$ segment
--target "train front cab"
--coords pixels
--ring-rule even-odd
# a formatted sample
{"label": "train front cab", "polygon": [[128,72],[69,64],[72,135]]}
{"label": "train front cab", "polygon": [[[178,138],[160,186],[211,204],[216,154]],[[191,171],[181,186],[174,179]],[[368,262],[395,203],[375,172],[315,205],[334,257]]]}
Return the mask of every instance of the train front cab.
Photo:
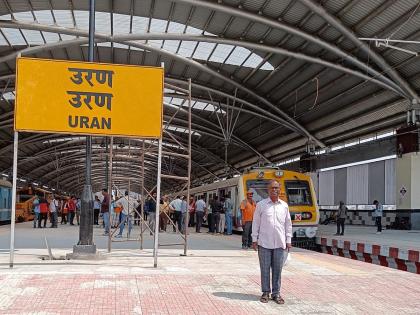
{"label": "train front cab", "polygon": [[316,197],[313,185],[310,177],[304,174],[296,172],[280,170],[276,168],[270,169],[255,169],[244,174],[242,180],[239,185],[240,194],[242,199],[245,198],[245,193],[248,189],[253,192],[253,197],[256,202],[268,197],[267,186],[270,180],[275,179],[281,184],[280,198],[288,203],[293,225],[293,235],[295,239],[301,240],[314,238],[317,232],[319,217],[319,210],[316,201]]}

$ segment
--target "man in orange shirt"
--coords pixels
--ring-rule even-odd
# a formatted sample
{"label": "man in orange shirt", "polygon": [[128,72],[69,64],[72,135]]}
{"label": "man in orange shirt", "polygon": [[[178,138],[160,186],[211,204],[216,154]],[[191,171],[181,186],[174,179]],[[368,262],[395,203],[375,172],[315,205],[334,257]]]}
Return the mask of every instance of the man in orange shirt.
{"label": "man in orange shirt", "polygon": [[253,193],[249,191],[247,193],[247,198],[241,202],[240,209],[241,209],[242,219],[242,226],[243,230],[242,237],[242,249],[247,249],[251,247],[252,245],[252,239],[251,235],[252,229],[252,224],[254,212],[256,208],[256,204],[254,200],[252,199],[253,197]]}

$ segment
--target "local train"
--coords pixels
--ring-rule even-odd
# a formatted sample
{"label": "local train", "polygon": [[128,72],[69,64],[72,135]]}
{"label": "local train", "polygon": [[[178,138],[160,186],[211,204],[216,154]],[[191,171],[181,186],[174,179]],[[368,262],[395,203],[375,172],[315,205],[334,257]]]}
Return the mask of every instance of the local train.
{"label": "local train", "polygon": [[[32,203],[36,195],[45,197],[52,192],[40,188],[28,186],[17,191],[16,213],[15,217],[16,222],[22,222],[29,221],[34,219],[33,207]],[[0,178],[0,224],[6,224],[10,223],[11,219],[12,197],[12,184],[8,181]]]}
{"label": "local train", "polygon": [[12,194],[12,184],[4,179],[0,179],[0,223],[10,223],[11,217]]}
{"label": "local train", "polygon": [[300,173],[286,170],[282,170],[276,167],[253,167],[240,176],[220,181],[190,189],[190,194],[196,197],[203,197],[207,204],[215,196],[229,196],[233,204],[234,230],[243,231],[240,223],[241,217],[240,206],[240,202],[245,199],[246,191],[252,191],[254,201],[257,202],[268,197],[267,186],[270,180],[276,179],[281,186],[280,198],[288,203],[293,225],[293,236],[299,238],[311,238],[315,237],[318,227],[319,217],[319,211],[314,187],[310,176]]}

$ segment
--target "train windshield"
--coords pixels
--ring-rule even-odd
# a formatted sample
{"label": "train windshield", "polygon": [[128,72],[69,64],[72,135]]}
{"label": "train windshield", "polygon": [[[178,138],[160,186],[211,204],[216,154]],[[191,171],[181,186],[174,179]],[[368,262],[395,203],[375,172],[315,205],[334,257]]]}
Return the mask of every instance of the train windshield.
{"label": "train windshield", "polygon": [[270,180],[263,179],[260,179],[256,180],[247,180],[246,185],[247,191],[249,191],[253,192],[253,199],[256,203],[263,199],[268,198],[268,194],[267,187],[270,181]]}
{"label": "train windshield", "polygon": [[312,206],[312,200],[310,188],[308,181],[285,181],[285,185],[288,202],[289,206]]}

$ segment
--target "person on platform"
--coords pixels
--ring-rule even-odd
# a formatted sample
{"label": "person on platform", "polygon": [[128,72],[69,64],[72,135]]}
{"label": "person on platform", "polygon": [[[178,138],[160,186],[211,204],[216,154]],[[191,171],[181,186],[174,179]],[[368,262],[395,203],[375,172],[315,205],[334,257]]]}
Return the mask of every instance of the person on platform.
{"label": "person on platform", "polygon": [[169,205],[167,201],[168,198],[165,195],[162,199],[161,197],[160,203],[159,210],[160,208],[159,221],[159,230],[162,232],[166,232],[169,219],[169,211],[170,213]]}
{"label": "person on platform", "polygon": [[[46,228],[46,225],[48,217],[49,204],[47,200],[43,197],[41,197],[39,205],[40,207],[40,214],[38,222],[38,227],[41,228],[41,227]],[[42,220],[44,221],[42,226]]]}
{"label": "person on platform", "polygon": [[[40,218],[40,200],[38,196],[36,195],[35,195],[33,203],[34,215],[33,228],[36,228],[37,224],[38,221],[39,223]],[[40,228],[40,222],[38,226],[38,228]]]}
{"label": "person on platform", "polygon": [[[292,223],[287,203],[279,198],[280,190],[280,183],[272,179],[268,185],[268,192],[269,198],[263,199],[257,204],[253,218],[252,227],[252,246],[255,251],[258,251],[258,255],[260,264],[262,295],[260,299],[262,303],[268,303],[270,292],[272,300],[279,304],[284,304],[284,299],[280,296],[281,282],[281,275],[285,250],[289,251],[291,247],[292,229]],[[272,276],[272,288],[270,288],[270,269]]]}
{"label": "person on platform", "polygon": [[76,213],[75,211],[77,225],[80,225],[80,221],[81,207],[82,207],[81,203],[81,199],[79,198],[77,198],[76,205]]}
{"label": "person on platform", "polygon": [[200,197],[196,202],[195,206],[196,216],[196,233],[201,233],[201,227],[203,223],[204,215],[205,217],[207,207],[205,202],[203,199],[203,197]]}
{"label": "person on platform", "polygon": [[120,228],[119,234],[115,237],[120,238],[123,236],[124,227],[126,222],[128,226],[128,237],[130,236],[132,228],[132,214],[134,210],[138,205],[134,198],[130,200],[129,199],[129,194],[126,190],[125,195],[125,196],[120,198],[117,202],[117,206],[121,208],[121,220],[119,228]]}
{"label": "person on platform", "polygon": [[76,208],[76,200],[75,196],[71,196],[71,197],[68,201],[68,213],[69,217],[68,222],[69,220],[70,225],[74,225],[74,220]]}
{"label": "person on platform", "polygon": [[157,193],[155,191],[152,195],[153,198],[150,198],[148,202],[148,224],[150,229],[150,235],[153,235],[155,230],[156,218],[156,210],[157,210],[156,206],[157,202],[156,204]]}
{"label": "person on platform", "polygon": [[381,224],[383,212],[383,208],[382,204],[379,203],[378,200],[374,200],[373,204],[375,205],[373,216],[375,219],[375,225],[377,226],[377,230],[376,234],[381,234],[382,230],[382,222]]}
{"label": "person on platform", "polygon": [[217,228],[217,232],[220,234],[224,234],[225,232],[226,219],[225,212],[224,204],[225,200],[224,196],[220,198],[221,207],[219,224],[218,224]]}
{"label": "person on platform", "polygon": [[101,203],[98,196],[96,195],[95,194],[94,207],[94,223],[92,224],[97,225],[99,225],[99,216],[101,205]]}
{"label": "person on platform", "polygon": [[188,214],[189,218],[188,223],[188,227],[194,227],[195,225],[195,201],[193,196],[190,196],[188,208]]}
{"label": "person on platform", "polygon": [[230,198],[230,193],[229,191],[229,195],[226,196],[224,202],[224,207],[226,223],[226,235],[232,235],[233,223],[233,206],[232,202]]}
{"label": "person on platform", "polygon": [[214,195],[213,199],[210,203],[210,204],[212,211],[212,220],[213,230],[212,228],[213,234],[219,233],[219,230],[218,230],[220,222],[220,215],[223,209],[223,205],[219,200],[218,196],[216,195]]}
{"label": "person on platform", "polygon": [[104,234],[105,236],[109,235],[110,229],[110,214],[109,210],[110,206],[110,197],[108,192],[107,189],[103,189],[102,192],[103,198],[101,204],[101,212],[103,216],[104,226]]}
{"label": "person on platform", "polygon": [[[169,206],[170,210],[174,213],[174,219],[173,221],[175,225],[177,225],[178,230],[181,231],[182,229],[182,204],[182,200],[180,196],[176,196],[176,198],[170,202]],[[173,231],[176,232],[176,228],[177,227],[173,226]]]}
{"label": "person on platform", "polygon": [[62,199],[62,203],[61,220],[61,224],[67,224],[68,212],[68,200],[64,199]]}
{"label": "person on platform", "polygon": [[58,220],[58,202],[55,198],[54,195],[50,195],[48,199],[49,207],[49,211],[51,219],[51,224],[50,228],[57,228]]}
{"label": "person on platform", "polygon": [[252,230],[252,224],[254,212],[256,208],[256,204],[253,198],[253,192],[249,191],[246,193],[247,198],[242,201],[240,206],[242,221],[242,226],[243,230],[242,235],[242,249],[247,249],[251,247],[252,241],[252,236],[251,238]]}
{"label": "person on platform", "polygon": [[186,196],[182,196],[181,199],[182,199],[181,208],[181,233],[183,233],[183,235],[186,231],[186,220],[188,225],[188,206]]}
{"label": "person on platform", "polygon": [[[336,220],[337,222],[337,231],[335,235],[337,236],[340,235],[344,235],[344,231],[345,221],[347,217],[347,214],[348,208],[345,206],[343,201],[340,201],[339,206],[337,212]],[[341,228],[341,234],[340,231],[340,226]]]}

